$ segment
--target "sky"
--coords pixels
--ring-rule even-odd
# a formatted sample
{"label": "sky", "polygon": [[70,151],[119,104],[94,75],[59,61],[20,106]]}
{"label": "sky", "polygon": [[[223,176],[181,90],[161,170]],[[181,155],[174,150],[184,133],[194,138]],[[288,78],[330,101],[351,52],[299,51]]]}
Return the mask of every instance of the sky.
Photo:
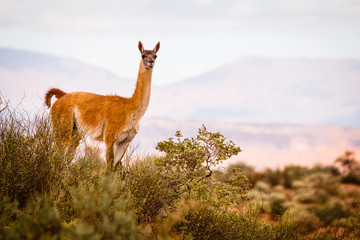
{"label": "sky", "polygon": [[70,1],[46,0],[0,0],[0,47],[34,51],[57,56],[74,58],[84,62],[106,68],[121,77],[136,78],[140,59],[137,47],[139,39],[143,42],[145,49],[152,49],[159,40],[161,45],[153,75],[153,83],[158,85],[171,83],[195,76],[232,62],[244,56],[252,55],[270,57],[343,58],[360,58],[360,0],[181,0],[177,1],[173,0],[74,0]]}

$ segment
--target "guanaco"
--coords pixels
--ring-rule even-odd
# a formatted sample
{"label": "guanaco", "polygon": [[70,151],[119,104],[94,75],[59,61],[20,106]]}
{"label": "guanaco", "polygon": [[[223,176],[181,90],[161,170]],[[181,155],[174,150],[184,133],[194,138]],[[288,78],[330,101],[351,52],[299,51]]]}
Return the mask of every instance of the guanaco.
{"label": "guanaco", "polygon": [[[59,89],[52,88],[45,94],[45,103],[48,108],[51,107],[50,115],[55,137],[55,144],[67,154],[73,157],[81,139],[85,135],[95,140],[105,142],[106,152],[107,170],[112,170],[119,166],[128,146],[139,130],[139,122],[147,110],[150,98],[152,73],[157,53],[160,47],[160,42],[158,42],[153,50],[144,50],[143,44],[139,40],[138,47],[141,54],[141,59],[135,91],[131,97],[127,98],[115,95],[107,96],[84,92],[78,92],[66,93]],[[51,99],[54,95],[58,100],[51,106]]]}

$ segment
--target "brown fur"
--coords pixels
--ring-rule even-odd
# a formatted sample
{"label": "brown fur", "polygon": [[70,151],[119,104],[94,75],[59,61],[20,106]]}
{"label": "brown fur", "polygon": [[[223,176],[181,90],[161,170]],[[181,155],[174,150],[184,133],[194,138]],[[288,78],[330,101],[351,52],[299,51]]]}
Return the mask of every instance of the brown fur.
{"label": "brown fur", "polygon": [[53,88],[48,91],[45,96],[45,105],[51,107],[51,99],[54,95],[58,99],[53,105],[51,109],[51,118],[53,127],[55,134],[55,142],[58,147],[65,150],[72,157],[76,149],[83,133],[96,140],[105,142],[106,148],[106,157],[108,170],[113,169],[114,162],[116,162],[116,166],[121,165],[121,160],[129,144],[139,130],[139,122],[147,109],[150,97],[152,71],[156,57],[156,53],[159,49],[160,43],[157,44],[153,50],[144,50],[141,42],[139,42],[139,49],[142,55],[142,59],[140,64],[136,88],[131,98],[125,98],[118,96],[106,96],[84,92],[80,92],[66,93],[58,89]]}
{"label": "brown fur", "polygon": [[46,93],[45,98],[45,103],[48,108],[50,108],[51,104],[51,100],[52,96],[56,95],[54,96],[59,99],[61,97],[66,94],[66,93],[60,90],[61,89],[54,88],[52,88]]}

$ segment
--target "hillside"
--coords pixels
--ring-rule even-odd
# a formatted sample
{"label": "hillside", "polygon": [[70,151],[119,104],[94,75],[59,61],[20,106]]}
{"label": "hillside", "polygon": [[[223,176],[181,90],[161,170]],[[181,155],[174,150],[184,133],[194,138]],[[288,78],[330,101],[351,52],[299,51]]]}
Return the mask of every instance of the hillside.
{"label": "hillside", "polygon": [[360,127],[360,97],[358,93],[360,89],[360,60],[298,59],[275,59],[255,57],[244,57],[233,63],[196,77],[174,84],[159,88],[151,101],[153,115],[159,115],[165,113],[172,118],[189,118],[201,120],[233,120],[245,122],[270,123],[315,124],[333,124]]}
{"label": "hillside", "polygon": [[87,91],[105,94],[112,94],[116,93],[126,96],[131,94],[136,83],[127,79],[118,77],[107,70],[80,62],[74,59],[58,57],[48,55],[34,52],[0,48],[0,90],[4,97],[9,98],[13,104],[18,104],[22,99],[22,106],[29,110],[38,109],[42,109],[43,103],[43,97],[46,91],[51,87],[56,87],[68,92],[75,91]]}

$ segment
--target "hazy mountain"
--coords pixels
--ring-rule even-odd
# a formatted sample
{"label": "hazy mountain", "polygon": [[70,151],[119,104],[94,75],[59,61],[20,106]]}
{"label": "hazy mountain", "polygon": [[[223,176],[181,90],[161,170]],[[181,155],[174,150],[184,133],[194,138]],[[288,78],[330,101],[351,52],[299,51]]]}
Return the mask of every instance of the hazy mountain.
{"label": "hazy mountain", "polygon": [[87,91],[105,94],[111,94],[116,93],[126,96],[130,96],[135,86],[135,80],[131,81],[127,79],[121,78],[102,68],[86,64],[70,58],[62,58],[34,52],[6,49],[0,49],[0,92],[14,104],[19,103],[23,98],[22,106],[28,109],[41,109],[43,105],[43,97],[46,91],[51,87],[56,87],[62,89],[67,92],[76,91]]}
{"label": "hazy mountain", "polygon": [[201,120],[233,120],[249,122],[268,123],[332,124],[360,127],[360,60],[292,59],[277,59],[250,57],[245,57],[233,63],[196,77],[174,84],[161,87],[152,95],[151,104],[152,114],[160,116],[164,113],[173,118],[191,118]]}

